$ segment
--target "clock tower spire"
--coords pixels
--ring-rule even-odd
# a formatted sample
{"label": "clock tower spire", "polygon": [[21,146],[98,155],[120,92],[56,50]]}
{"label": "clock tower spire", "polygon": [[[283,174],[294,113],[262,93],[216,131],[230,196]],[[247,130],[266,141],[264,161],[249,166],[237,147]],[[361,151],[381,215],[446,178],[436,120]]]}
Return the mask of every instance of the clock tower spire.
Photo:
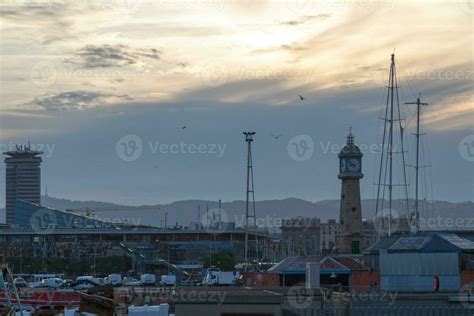
{"label": "clock tower spire", "polygon": [[362,167],[362,154],[358,146],[354,142],[354,137],[352,133],[352,128],[350,128],[347,138],[347,142],[338,155],[340,168],[338,178],[342,180],[340,204],[340,231],[336,239],[336,247],[340,253],[348,253],[357,254],[361,252],[361,248],[365,246],[365,239],[362,233],[362,224],[361,201],[359,180],[363,178]]}

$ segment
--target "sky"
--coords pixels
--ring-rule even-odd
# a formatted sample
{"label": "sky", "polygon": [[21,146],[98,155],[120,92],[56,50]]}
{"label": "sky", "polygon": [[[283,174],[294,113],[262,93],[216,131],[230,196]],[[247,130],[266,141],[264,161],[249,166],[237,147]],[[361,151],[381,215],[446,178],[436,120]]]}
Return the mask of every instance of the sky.
{"label": "sky", "polygon": [[[0,3],[0,150],[10,150],[14,144],[30,142],[33,148],[43,151],[42,184],[51,196],[81,200],[98,200],[130,205],[163,203],[184,199],[236,200],[245,198],[246,146],[242,131],[256,131],[253,148],[256,200],[297,197],[312,201],[340,197],[338,152],[345,141],[350,127],[364,153],[361,189],[363,198],[373,198],[375,194],[376,165],[391,54],[395,52],[403,124],[410,132],[414,126],[414,108],[403,103],[415,101],[419,94],[429,105],[423,108],[422,125],[424,176],[422,197],[435,200],[461,201],[472,200],[474,193],[473,47],[474,5],[469,1],[337,0],[253,1],[247,0],[129,0],[104,1],[5,0]],[[405,132],[409,162],[413,154],[413,135]],[[0,182],[0,205],[4,205],[4,181]],[[409,169],[410,195],[413,190],[413,175]],[[4,180],[5,170],[0,167],[0,175]]]}

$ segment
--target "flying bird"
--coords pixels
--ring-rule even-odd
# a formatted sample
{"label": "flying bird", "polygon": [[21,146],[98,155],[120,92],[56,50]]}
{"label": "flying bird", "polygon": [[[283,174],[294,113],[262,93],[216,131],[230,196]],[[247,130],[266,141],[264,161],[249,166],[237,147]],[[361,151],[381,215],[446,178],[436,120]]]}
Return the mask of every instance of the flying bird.
{"label": "flying bird", "polygon": [[182,129],[186,129],[186,126],[183,126]]}
{"label": "flying bird", "polygon": [[305,100],[305,99],[302,95],[298,95],[301,101]]}
{"label": "flying bird", "polygon": [[275,140],[277,140],[282,136],[284,136],[282,134],[274,135],[276,134],[271,134]]}

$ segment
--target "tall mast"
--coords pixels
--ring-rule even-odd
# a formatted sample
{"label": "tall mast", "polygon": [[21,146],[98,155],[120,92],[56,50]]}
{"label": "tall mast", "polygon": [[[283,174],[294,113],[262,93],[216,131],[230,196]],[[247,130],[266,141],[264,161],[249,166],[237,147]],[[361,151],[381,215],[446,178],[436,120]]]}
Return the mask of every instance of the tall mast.
{"label": "tall mast", "polygon": [[390,80],[391,84],[390,86],[391,92],[390,117],[389,124],[390,128],[389,129],[389,187],[388,185],[389,193],[389,213],[388,234],[390,237],[391,233],[392,211],[392,201],[393,179],[393,122],[394,106],[393,108],[394,102],[394,78],[395,66],[394,53],[391,56],[391,76]]}
{"label": "tall mast", "polygon": [[420,136],[421,136],[420,131],[420,125],[421,107],[429,104],[427,103],[422,103],[421,100],[421,95],[418,97],[416,102],[409,102],[404,104],[411,105],[417,105],[417,121],[415,137],[416,137],[416,147],[415,170],[415,206],[414,204],[415,212],[415,223],[416,231],[420,230],[419,229],[419,199],[418,195],[419,191],[419,168],[420,168],[419,164]]}
{"label": "tall mast", "polygon": [[[394,195],[393,190],[395,186],[405,186],[405,200],[408,207],[408,191],[406,187],[407,182],[405,166],[404,148],[402,119],[401,115],[398,88],[399,88],[396,74],[395,55],[392,53],[391,58],[390,71],[387,89],[386,106],[385,111],[383,137],[378,178],[378,182],[376,208],[376,220],[379,219],[380,211],[384,209],[386,187],[388,191],[388,235],[392,235],[392,215]],[[400,144],[401,150],[397,150],[394,137],[395,129],[394,121],[399,121],[398,127],[400,134]],[[394,184],[394,172],[399,171],[403,173],[403,184]],[[400,170],[396,170],[394,164],[394,155],[399,153],[402,155]]]}
{"label": "tall mast", "polygon": [[[247,171],[246,210],[245,235],[245,259],[246,269],[248,264],[249,254],[248,256],[249,251],[248,242],[249,244],[248,232],[250,220],[253,218],[253,227],[255,231],[255,235],[256,255],[258,260],[258,249],[256,229],[256,223],[255,200],[254,190],[253,171],[253,164],[251,143],[253,142],[253,136],[257,133],[253,132],[244,132],[245,138],[246,143],[247,141]],[[252,198],[252,213],[250,213],[250,198]]]}

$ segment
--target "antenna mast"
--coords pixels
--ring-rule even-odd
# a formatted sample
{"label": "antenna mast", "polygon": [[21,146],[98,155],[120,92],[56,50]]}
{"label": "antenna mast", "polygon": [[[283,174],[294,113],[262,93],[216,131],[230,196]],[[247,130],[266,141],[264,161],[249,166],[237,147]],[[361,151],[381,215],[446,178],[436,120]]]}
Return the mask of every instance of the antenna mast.
{"label": "antenna mast", "polygon": [[[248,264],[249,254],[249,249],[248,245],[249,241],[248,234],[248,230],[250,227],[250,220],[253,219],[253,223],[252,225],[255,232],[255,240],[257,259],[258,257],[258,250],[256,230],[256,220],[255,203],[254,188],[253,171],[252,150],[251,145],[253,141],[253,136],[257,133],[253,132],[244,132],[245,138],[246,143],[247,141],[247,177],[246,204],[245,241],[245,257],[246,269]],[[250,212],[250,198],[252,198],[252,212]]]}

